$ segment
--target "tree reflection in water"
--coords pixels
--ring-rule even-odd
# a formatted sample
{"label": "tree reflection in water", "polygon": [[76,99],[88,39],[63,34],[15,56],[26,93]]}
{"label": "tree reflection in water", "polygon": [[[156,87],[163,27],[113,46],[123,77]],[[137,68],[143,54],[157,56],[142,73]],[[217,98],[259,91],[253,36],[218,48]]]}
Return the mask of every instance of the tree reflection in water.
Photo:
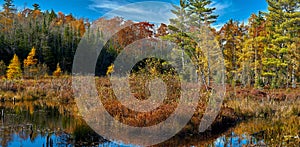
{"label": "tree reflection in water", "polygon": [[[9,146],[74,146],[123,146],[121,142],[116,143],[110,142],[104,139],[87,126],[83,119],[79,117],[74,104],[59,104],[54,102],[38,100],[40,101],[27,101],[14,103],[4,102],[6,103],[0,102],[0,146],[4,147]],[[278,121],[255,118],[252,120],[241,122],[239,123],[222,134],[217,134],[205,137],[197,135],[192,136],[188,135],[184,136],[177,135],[167,141],[155,146],[215,146],[219,147],[228,146],[241,146],[254,145],[265,146],[265,144],[271,145],[276,145],[280,144],[285,145],[291,145],[300,143],[299,136],[293,132],[297,132],[297,126],[300,127],[296,115],[295,118],[289,118],[289,120],[282,120]],[[289,134],[282,134],[278,136],[279,133],[283,127],[291,133]],[[286,121],[287,124],[294,124],[292,125],[284,125]],[[133,145],[125,145],[128,146],[135,146]],[[295,123],[289,123],[290,121]]]}

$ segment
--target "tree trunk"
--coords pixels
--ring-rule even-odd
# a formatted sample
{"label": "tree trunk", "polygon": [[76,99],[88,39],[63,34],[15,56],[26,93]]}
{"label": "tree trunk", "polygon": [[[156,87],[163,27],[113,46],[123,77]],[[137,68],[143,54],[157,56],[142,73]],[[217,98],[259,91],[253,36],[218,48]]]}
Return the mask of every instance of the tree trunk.
{"label": "tree trunk", "polygon": [[295,64],[293,64],[292,73],[292,88],[296,88],[296,84],[295,75]]}

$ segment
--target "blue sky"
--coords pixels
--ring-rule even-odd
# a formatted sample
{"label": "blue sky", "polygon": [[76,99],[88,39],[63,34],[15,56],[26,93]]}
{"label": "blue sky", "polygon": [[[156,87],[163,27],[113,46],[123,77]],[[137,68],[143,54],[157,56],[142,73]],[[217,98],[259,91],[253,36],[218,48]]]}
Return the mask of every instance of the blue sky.
{"label": "blue sky", "polygon": [[[150,0],[155,2],[151,2],[143,3],[148,0],[14,0],[14,3],[20,11],[26,7],[32,8],[32,4],[36,3],[40,4],[41,10],[49,10],[60,11],[67,14],[71,13],[77,17],[89,18],[90,20],[94,20],[104,15],[109,16],[120,15],[128,19],[137,19],[137,15],[143,21],[153,21],[151,20],[167,22],[162,20],[162,15],[166,21],[168,18],[166,17],[172,17],[172,14],[168,11],[173,8],[170,4],[174,4],[178,5],[179,0]],[[217,22],[213,25],[218,28],[232,18],[232,19],[246,22],[248,18],[252,13],[256,13],[260,10],[267,11],[267,4],[265,0],[212,0],[213,2],[212,6],[216,7],[218,9],[214,12],[219,15]],[[114,11],[110,11],[117,8],[120,8]],[[2,5],[4,0],[0,0]]]}

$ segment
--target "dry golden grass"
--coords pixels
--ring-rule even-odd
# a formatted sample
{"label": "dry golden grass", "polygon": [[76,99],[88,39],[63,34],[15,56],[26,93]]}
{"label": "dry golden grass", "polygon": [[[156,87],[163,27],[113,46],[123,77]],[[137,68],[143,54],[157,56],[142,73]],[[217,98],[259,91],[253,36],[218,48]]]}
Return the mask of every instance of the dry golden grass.
{"label": "dry golden grass", "polygon": [[[299,117],[300,113],[300,98],[299,89],[260,90],[249,88],[244,88],[234,87],[236,88],[227,87],[227,94],[220,112],[209,131],[218,131],[233,125],[240,120],[247,119],[251,117],[259,117],[264,118],[271,117],[279,119],[286,117]],[[117,100],[111,87],[110,80],[106,77],[95,77],[98,93],[103,104],[107,111],[116,119],[123,123],[133,126],[139,126],[139,127],[155,125],[167,119],[177,107],[180,96],[180,80],[173,76],[163,76],[162,78],[167,86],[167,97],[162,105],[156,109],[150,112],[136,112],[127,108]],[[72,90],[72,78],[67,76],[57,78],[50,78],[34,80],[30,79],[16,80],[6,80],[2,79],[0,82],[0,100],[5,101],[12,101],[41,100],[39,99],[58,102],[60,104],[71,104],[73,108],[69,111],[77,111]],[[201,95],[201,99],[191,119],[184,129],[183,128],[181,134],[194,134],[198,132],[198,127],[206,107],[207,95],[202,88]],[[149,92],[145,84],[150,79],[142,76],[132,76],[130,79],[130,87],[135,97],[141,100],[149,98]],[[186,112],[182,111],[177,115],[184,117]],[[188,85],[188,88],[194,88],[194,85]],[[186,106],[189,107],[188,99],[187,98]]]}

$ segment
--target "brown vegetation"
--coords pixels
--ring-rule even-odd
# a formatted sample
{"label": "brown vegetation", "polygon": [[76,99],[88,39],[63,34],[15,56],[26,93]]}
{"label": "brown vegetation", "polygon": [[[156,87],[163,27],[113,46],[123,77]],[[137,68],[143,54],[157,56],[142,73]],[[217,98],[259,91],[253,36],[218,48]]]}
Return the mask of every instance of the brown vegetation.
{"label": "brown vegetation", "polygon": [[[300,106],[299,100],[300,96],[297,89],[280,89],[275,90],[244,88],[237,87],[233,88],[227,87],[227,94],[220,112],[208,132],[212,132],[219,131],[233,125],[240,120],[246,119],[252,117],[262,117],[275,116],[279,117],[294,116],[298,117],[300,114],[299,106]],[[167,86],[167,97],[164,101],[163,105],[152,111],[147,113],[137,112],[126,108],[123,104],[118,101],[113,93],[109,79],[102,77],[100,78],[96,77],[96,83],[99,95],[102,102],[107,111],[116,119],[123,123],[133,126],[137,126],[141,127],[154,125],[167,119],[177,107],[177,101],[180,96],[180,81],[173,77],[164,76],[163,79]],[[27,79],[19,80],[1,80],[0,85],[0,99],[3,101],[23,101],[40,99],[50,101],[55,101],[58,105],[63,104],[69,104],[70,107],[74,107],[69,111],[77,111],[71,86],[71,77],[65,77],[34,80]],[[195,112],[191,119],[184,129],[183,128],[181,134],[197,134],[199,125],[206,108],[206,99],[202,97]],[[148,80],[144,77],[135,77],[130,80],[131,89],[137,99],[147,99],[149,96],[149,90],[147,93],[147,87],[143,86]],[[183,111],[178,114],[183,117],[185,116],[185,112]],[[189,103],[185,103],[186,107],[189,107]],[[205,92],[200,94],[205,97]],[[73,114],[78,114],[78,112],[74,112]]]}

